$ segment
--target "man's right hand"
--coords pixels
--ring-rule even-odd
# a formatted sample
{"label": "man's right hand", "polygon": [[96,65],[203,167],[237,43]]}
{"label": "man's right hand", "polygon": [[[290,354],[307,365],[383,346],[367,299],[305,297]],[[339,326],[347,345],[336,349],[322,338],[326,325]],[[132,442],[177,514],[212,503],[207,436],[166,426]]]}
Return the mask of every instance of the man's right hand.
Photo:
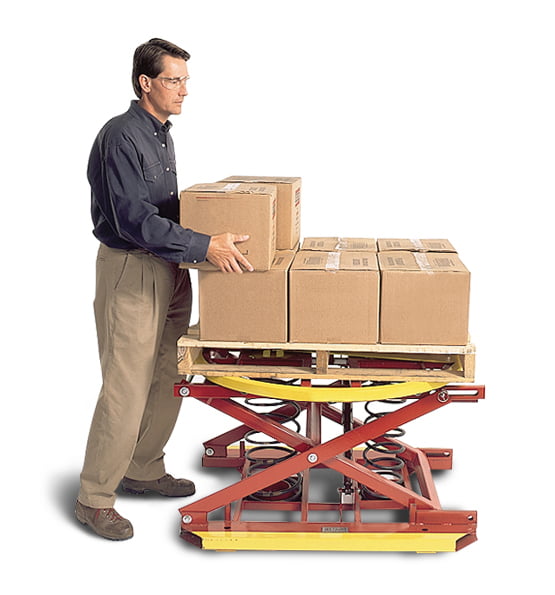
{"label": "man's right hand", "polygon": [[239,251],[235,245],[236,243],[245,241],[249,239],[249,235],[239,235],[228,232],[211,237],[206,257],[206,260],[213,264],[224,272],[233,272],[242,273],[244,269],[252,272],[254,269],[248,261]]}

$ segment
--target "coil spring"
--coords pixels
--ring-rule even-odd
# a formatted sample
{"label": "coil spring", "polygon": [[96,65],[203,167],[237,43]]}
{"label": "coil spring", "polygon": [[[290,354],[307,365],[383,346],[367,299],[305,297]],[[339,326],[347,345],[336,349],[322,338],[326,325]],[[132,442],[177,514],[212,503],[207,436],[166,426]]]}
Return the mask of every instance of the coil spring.
{"label": "coil spring", "polygon": [[[252,475],[297,454],[296,450],[282,444],[277,440],[254,440],[252,436],[261,432],[254,430],[250,430],[244,436],[245,441],[257,445],[247,450],[245,457],[251,463],[248,467],[247,476]],[[298,500],[302,487],[302,472],[295,475],[281,480],[249,495],[247,499],[258,501],[289,501]],[[245,399],[245,403],[255,407],[278,407],[285,404],[292,406],[295,410],[289,415],[274,411],[265,412],[263,415],[284,424],[292,421],[298,433],[301,429],[297,418],[301,412],[300,406],[294,402],[276,400],[266,401],[261,398],[254,397]]]}
{"label": "coil spring", "polygon": [[[258,501],[293,501],[298,499],[302,488],[302,475],[300,472],[294,475],[278,481],[268,486],[249,495],[247,499]],[[256,472],[268,468],[268,465],[261,463],[254,463],[249,468],[249,476]]]}
{"label": "coil spring", "polygon": [[[393,428],[381,436],[379,441],[366,442],[366,447],[363,452],[363,456],[366,466],[372,468],[372,471],[400,485],[404,485],[404,479],[402,473],[405,463],[404,459],[400,455],[406,450],[404,446],[393,440],[404,435],[405,431],[401,428]],[[389,498],[372,490],[368,487],[361,484],[361,495],[366,498],[389,499]],[[369,409],[370,401],[365,404],[365,410],[369,414],[363,423],[369,423],[374,420],[387,415],[387,412],[374,412]],[[405,402],[405,399],[388,399],[379,402],[390,404],[400,404]],[[379,453],[387,456],[371,456],[371,453]]]}
{"label": "coil spring", "polygon": [[[300,430],[300,425],[296,418],[298,417],[301,411],[300,407],[296,402],[280,400],[273,400],[267,401],[262,398],[253,397],[245,399],[246,404],[257,407],[275,407],[286,404],[293,406],[295,410],[291,415],[286,415],[272,411],[262,414],[265,416],[280,422],[282,424],[293,422],[298,433]],[[252,444],[262,445],[279,444],[279,440],[254,440],[251,436],[261,433],[257,430],[250,430],[244,435],[244,439],[248,442]]]}

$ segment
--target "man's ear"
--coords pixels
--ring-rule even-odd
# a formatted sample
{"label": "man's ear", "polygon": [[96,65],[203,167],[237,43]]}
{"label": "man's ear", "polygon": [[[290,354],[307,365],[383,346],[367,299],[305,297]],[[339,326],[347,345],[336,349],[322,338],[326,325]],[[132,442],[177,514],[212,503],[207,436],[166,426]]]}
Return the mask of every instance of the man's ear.
{"label": "man's ear", "polygon": [[150,93],[151,89],[151,79],[147,76],[143,74],[139,75],[138,79],[141,89],[144,93]]}

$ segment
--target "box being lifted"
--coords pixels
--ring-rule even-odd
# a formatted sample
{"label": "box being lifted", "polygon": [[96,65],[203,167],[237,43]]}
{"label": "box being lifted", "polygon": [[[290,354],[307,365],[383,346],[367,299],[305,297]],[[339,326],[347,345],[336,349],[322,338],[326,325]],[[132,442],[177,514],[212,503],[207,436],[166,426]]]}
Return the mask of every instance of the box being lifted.
{"label": "box being lifted", "polygon": [[377,252],[377,247],[376,240],[371,238],[355,238],[333,237],[310,237],[304,239],[300,249],[307,250],[326,251],[330,252],[335,251],[356,251]]}
{"label": "box being lifted", "polygon": [[470,273],[456,253],[445,253],[394,251],[378,253],[381,280],[380,343],[387,344],[464,345],[468,344],[468,327],[470,280]]}
{"label": "box being lifted", "polygon": [[[276,209],[276,187],[271,185],[232,183],[209,183],[193,185],[180,193],[180,222],[182,226],[210,235],[215,235],[226,232],[250,235],[249,240],[236,244],[238,249],[249,261],[256,270],[267,270],[271,267],[275,253]],[[199,269],[216,269],[209,263],[202,263]]]}
{"label": "box being lifted", "polygon": [[377,242],[379,252],[386,251],[396,250],[418,252],[457,252],[451,243],[446,239],[378,239]]}
{"label": "box being lifted", "polygon": [[256,342],[288,342],[288,269],[295,255],[295,251],[277,251],[270,270],[241,274],[224,273],[219,271],[199,271],[199,323],[201,340]]}
{"label": "box being lifted", "polygon": [[294,259],[290,272],[290,342],[376,344],[378,339],[379,288],[380,282],[376,252],[333,252],[299,251]]}
{"label": "box being lifted", "polygon": [[227,182],[240,182],[254,184],[268,184],[275,185],[277,190],[276,215],[276,250],[283,250],[296,249],[300,239],[301,217],[301,177],[253,176],[231,176],[220,181]]}

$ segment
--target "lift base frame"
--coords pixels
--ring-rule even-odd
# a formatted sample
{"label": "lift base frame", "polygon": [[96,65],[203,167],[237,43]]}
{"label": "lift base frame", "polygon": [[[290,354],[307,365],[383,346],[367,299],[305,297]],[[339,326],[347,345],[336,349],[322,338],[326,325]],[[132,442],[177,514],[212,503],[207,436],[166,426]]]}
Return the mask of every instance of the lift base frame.
{"label": "lift base frame", "polygon": [[[435,386],[422,393],[401,395],[408,404],[366,423],[352,417],[352,402],[356,400],[360,383],[350,383],[340,407],[326,401],[327,397],[297,402],[294,388],[290,402],[277,400],[271,417],[243,404],[240,400],[258,397],[256,382],[252,392],[239,391],[224,385],[226,379],[212,378],[212,382],[183,382],[175,386],[175,397],[192,397],[238,420],[241,425],[204,443],[203,466],[236,468],[242,476],[238,482],[179,509],[181,516],[181,538],[201,548],[217,550],[283,550],[388,551],[430,553],[456,551],[476,541],[477,511],[449,511],[441,508],[432,476],[434,470],[451,468],[453,452],[449,449],[421,449],[412,447],[388,436],[395,428],[453,402],[474,402],[485,397],[485,387],[473,385],[447,385],[439,388]],[[296,453],[253,473],[252,447],[245,446],[244,435],[252,430],[268,436]],[[310,488],[314,469],[330,469],[344,479],[336,500],[313,501]],[[274,415],[285,417],[295,405],[306,413],[306,429],[304,433],[287,428]],[[402,481],[393,481],[368,466],[384,458],[386,470],[395,458],[403,460]],[[289,499],[261,496],[274,493],[290,479],[301,477],[299,492]],[[341,425],[344,433],[322,443],[322,422],[325,418]],[[371,443],[385,447],[364,458],[360,445]],[[403,519],[386,523],[375,517],[391,510]],[[401,447],[402,454],[388,455],[390,445]],[[308,387],[312,381],[302,380],[303,386]],[[394,384],[395,390],[398,399],[399,385]],[[329,517],[315,522],[313,517]],[[412,383],[405,383],[409,391]]]}

